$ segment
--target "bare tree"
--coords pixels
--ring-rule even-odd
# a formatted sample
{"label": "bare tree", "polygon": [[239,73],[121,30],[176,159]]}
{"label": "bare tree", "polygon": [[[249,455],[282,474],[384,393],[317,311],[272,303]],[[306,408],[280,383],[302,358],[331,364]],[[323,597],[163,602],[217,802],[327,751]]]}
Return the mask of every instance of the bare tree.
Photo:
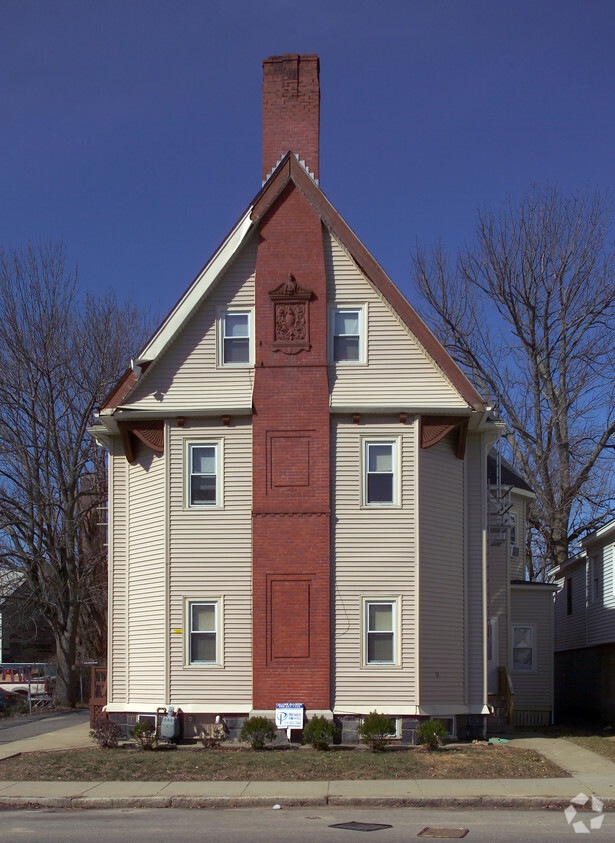
{"label": "bare tree", "polygon": [[413,260],[415,281],[427,308],[427,316],[444,345],[499,411],[509,428],[508,445],[512,461],[537,494],[529,516],[535,539],[530,577],[543,578],[547,570],[568,558],[569,545],[612,513],[614,486],[612,452],[615,423],[615,254],[609,239],[611,205],[599,194],[582,190],[567,197],[554,188],[532,189],[516,207],[510,205],[500,214],[479,212],[474,243],[450,262],[440,246],[428,253],[419,247]]}
{"label": "bare tree", "polygon": [[99,509],[104,503],[104,464],[86,430],[93,417],[93,412],[118,377],[127,358],[128,348],[143,337],[143,323],[134,308],[118,304],[114,295],[79,298],[76,271],[67,271],[63,246],[50,243],[39,248],[0,254],[0,565],[22,573],[33,598],[54,631],[57,665],[56,701],[73,705],[75,697],[75,665],[79,630],[84,631],[83,619],[104,616],[105,596],[100,592],[106,563],[104,541],[100,540]]}

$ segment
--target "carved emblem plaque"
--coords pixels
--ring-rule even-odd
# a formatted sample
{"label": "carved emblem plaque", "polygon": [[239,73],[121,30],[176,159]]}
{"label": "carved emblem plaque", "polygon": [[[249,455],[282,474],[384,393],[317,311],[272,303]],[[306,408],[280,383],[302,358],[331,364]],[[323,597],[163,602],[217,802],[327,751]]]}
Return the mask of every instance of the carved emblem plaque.
{"label": "carved emblem plaque", "polygon": [[296,354],[303,350],[307,350],[311,348],[309,337],[309,303],[312,297],[312,292],[300,286],[292,274],[289,274],[288,279],[269,292],[274,308],[273,351],[281,351],[286,354]]}

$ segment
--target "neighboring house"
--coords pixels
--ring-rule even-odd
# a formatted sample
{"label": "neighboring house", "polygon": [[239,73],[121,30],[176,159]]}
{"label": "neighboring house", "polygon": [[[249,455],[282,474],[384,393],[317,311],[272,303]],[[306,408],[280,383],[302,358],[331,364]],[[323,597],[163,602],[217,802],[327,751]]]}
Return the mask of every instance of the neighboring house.
{"label": "neighboring house", "polygon": [[555,604],[555,694],[557,719],[563,719],[572,717],[599,721],[607,725],[615,725],[615,520],[586,536],[581,543],[582,550],[550,573],[557,588]]}
{"label": "neighboring house", "polygon": [[55,655],[55,642],[50,626],[34,604],[22,574],[10,571],[5,571],[0,574],[0,664],[46,662]]}
{"label": "neighboring house", "polygon": [[[291,55],[265,60],[263,95],[263,185],[246,212],[140,354],[101,410],[93,433],[109,451],[109,601],[108,714],[123,725],[170,705],[182,710],[186,736],[196,735],[200,724],[222,714],[233,734],[250,713],[274,714],[276,703],[294,702],[339,721],[345,741],[355,739],[360,718],[375,709],[396,719],[396,736],[409,741],[420,718],[441,716],[459,736],[483,736],[489,711],[487,669],[489,514],[488,455],[502,430],[482,398],[319,189],[319,58]],[[536,625],[534,643],[510,640],[509,617],[530,629],[536,615],[518,610],[505,569],[492,617],[500,617],[497,668],[522,660],[523,680],[543,669],[542,658],[526,654],[542,642],[542,627]],[[527,698],[527,708],[543,710],[543,703]]]}
{"label": "neighboring house", "polygon": [[[503,706],[497,697],[506,695],[505,684],[510,683],[510,689],[514,695],[514,724],[521,726],[549,725],[553,718],[553,585],[529,581],[526,576],[526,542],[527,506],[535,496],[530,487],[508,462],[493,452],[488,459],[491,522],[488,576],[488,689],[494,708]],[[502,673],[504,666],[508,672],[508,678]]]}

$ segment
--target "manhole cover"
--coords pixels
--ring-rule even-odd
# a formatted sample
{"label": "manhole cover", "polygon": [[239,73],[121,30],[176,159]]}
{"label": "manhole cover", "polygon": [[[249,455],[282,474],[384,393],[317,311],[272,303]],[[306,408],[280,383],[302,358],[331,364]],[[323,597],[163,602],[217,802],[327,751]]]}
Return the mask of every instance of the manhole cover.
{"label": "manhole cover", "polygon": [[367,832],[390,828],[394,826],[387,824],[383,824],[351,821],[353,822],[350,822],[334,824],[329,826],[331,828],[335,828]]}
{"label": "manhole cover", "polygon": [[425,827],[417,836],[419,837],[449,839],[459,839],[465,837],[469,830],[461,828],[451,828],[429,827]]}

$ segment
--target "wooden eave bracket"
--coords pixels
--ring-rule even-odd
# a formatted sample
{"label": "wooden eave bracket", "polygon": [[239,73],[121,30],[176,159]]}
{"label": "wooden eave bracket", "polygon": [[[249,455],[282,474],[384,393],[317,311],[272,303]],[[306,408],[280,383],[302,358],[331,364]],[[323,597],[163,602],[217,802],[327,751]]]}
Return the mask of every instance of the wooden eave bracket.
{"label": "wooden eave bracket", "polygon": [[425,416],[421,416],[421,448],[426,449],[435,445],[443,439],[452,431],[457,429],[457,448],[456,455],[458,459],[463,460],[465,456],[465,451],[467,438],[468,422],[467,417]]}
{"label": "wooden eave bracket", "polygon": [[126,458],[131,463],[135,461],[136,455],[137,441],[141,442],[147,447],[159,454],[164,453],[164,421],[161,419],[154,420],[134,421],[118,421],[118,427],[120,431],[122,444]]}

